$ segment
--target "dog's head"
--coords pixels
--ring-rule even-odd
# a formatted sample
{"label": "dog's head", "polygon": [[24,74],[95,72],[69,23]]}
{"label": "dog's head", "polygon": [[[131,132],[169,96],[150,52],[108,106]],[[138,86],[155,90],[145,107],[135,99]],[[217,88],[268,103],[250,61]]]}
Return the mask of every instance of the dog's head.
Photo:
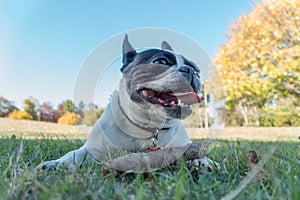
{"label": "dog's head", "polygon": [[157,114],[163,116],[168,119],[183,119],[190,115],[192,112],[190,105],[200,102],[200,98],[197,94],[201,91],[200,70],[196,65],[181,55],[174,53],[168,42],[162,42],[161,49],[152,49],[143,51],[138,53],[129,42],[127,35],[126,34],[123,44],[123,65],[121,69],[123,76],[126,80],[126,89],[131,101],[137,104],[146,110],[156,110]]}

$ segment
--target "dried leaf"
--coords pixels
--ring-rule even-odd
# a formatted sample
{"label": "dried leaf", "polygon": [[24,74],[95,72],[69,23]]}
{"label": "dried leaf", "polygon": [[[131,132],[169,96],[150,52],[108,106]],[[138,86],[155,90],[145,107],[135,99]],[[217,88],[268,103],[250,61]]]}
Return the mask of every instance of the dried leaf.
{"label": "dried leaf", "polygon": [[[249,167],[248,171],[251,171],[259,162],[259,161],[256,151],[252,150],[249,151],[250,155],[248,162],[248,169]],[[266,175],[263,173],[263,169],[261,166],[258,170],[257,175],[256,173],[256,178],[261,181],[266,181],[267,179]]]}

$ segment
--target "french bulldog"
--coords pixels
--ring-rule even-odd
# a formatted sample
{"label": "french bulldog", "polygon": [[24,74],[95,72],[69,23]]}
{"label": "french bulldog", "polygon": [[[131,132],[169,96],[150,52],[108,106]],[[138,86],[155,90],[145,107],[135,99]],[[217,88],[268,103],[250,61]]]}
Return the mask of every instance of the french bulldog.
{"label": "french bulldog", "polygon": [[[198,94],[201,90],[200,71],[196,65],[181,55],[174,52],[171,47],[167,42],[163,41],[161,45],[161,49],[151,49],[139,52],[131,45],[126,34],[124,39],[122,51],[123,55],[122,60],[123,64],[120,70],[123,74],[119,84],[119,88],[112,95],[111,101],[106,108],[104,113],[98,120],[92,129],[90,134],[85,144],[80,148],[70,152],[58,159],[44,162],[40,165],[42,169],[57,169],[64,165],[71,169],[77,165],[82,163],[87,154],[101,162],[106,156],[115,154],[121,149],[126,150],[127,152],[151,150],[158,150],[162,148],[184,146],[191,142],[181,120],[187,118],[192,112],[190,105],[200,103],[201,99]],[[201,163],[205,163],[208,169],[210,164],[201,158],[200,158]]]}

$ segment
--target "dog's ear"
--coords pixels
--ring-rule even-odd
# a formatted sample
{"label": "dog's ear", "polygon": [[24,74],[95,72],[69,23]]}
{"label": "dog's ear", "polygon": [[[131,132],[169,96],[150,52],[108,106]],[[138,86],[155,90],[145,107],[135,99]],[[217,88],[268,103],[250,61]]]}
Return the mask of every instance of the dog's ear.
{"label": "dog's ear", "polygon": [[135,49],[133,48],[128,39],[128,35],[126,34],[124,39],[123,42],[122,50],[123,56],[123,65],[121,69],[121,72],[125,71],[124,70],[130,62],[132,62],[137,53]]}
{"label": "dog's ear", "polygon": [[169,44],[165,41],[163,41],[161,45],[161,49],[164,50],[173,51],[173,50]]}

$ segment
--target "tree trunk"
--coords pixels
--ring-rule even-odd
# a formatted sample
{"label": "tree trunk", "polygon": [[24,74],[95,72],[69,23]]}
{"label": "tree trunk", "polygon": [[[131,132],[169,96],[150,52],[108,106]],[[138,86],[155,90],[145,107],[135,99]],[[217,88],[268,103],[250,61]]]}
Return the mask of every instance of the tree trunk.
{"label": "tree trunk", "polygon": [[248,127],[249,123],[248,116],[248,112],[247,107],[242,105],[242,102],[239,102],[237,106],[238,106],[239,110],[243,117],[245,122],[245,126],[246,124]]}
{"label": "tree trunk", "polygon": [[208,106],[207,95],[208,95],[206,91],[206,88],[204,88],[204,101],[205,115],[205,129],[208,129]]}
{"label": "tree trunk", "polygon": [[260,125],[259,118],[259,114],[256,107],[254,106],[253,108],[255,120],[256,122],[256,126],[259,127]]}

